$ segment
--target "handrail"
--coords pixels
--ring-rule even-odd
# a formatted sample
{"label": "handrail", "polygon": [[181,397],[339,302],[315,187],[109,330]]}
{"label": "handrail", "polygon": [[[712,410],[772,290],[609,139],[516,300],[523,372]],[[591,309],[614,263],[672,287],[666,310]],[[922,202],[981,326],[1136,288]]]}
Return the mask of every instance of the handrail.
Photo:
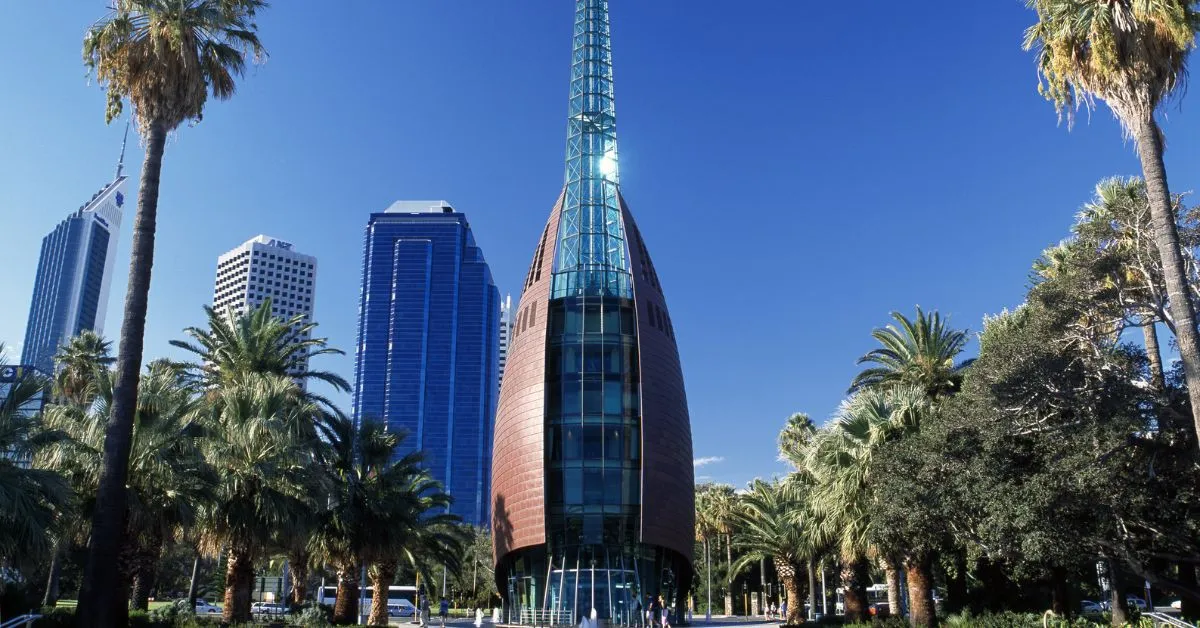
{"label": "handrail", "polygon": [[1141,616],[1150,618],[1156,622],[1156,625],[1163,624],[1179,628],[1195,628],[1190,624],[1179,619],[1160,612],[1143,612]]}
{"label": "handrail", "polygon": [[43,615],[31,613],[13,618],[6,622],[0,624],[0,628],[15,628],[23,624],[26,626],[31,626],[34,621],[41,618]]}

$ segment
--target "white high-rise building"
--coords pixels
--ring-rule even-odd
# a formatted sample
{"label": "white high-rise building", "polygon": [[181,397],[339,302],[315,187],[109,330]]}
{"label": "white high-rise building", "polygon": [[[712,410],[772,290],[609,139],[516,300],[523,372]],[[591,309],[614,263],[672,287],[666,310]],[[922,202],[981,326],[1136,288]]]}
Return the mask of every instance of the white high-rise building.
{"label": "white high-rise building", "polygon": [[[294,251],[291,243],[264,235],[258,235],[219,257],[213,300],[213,308],[220,314],[228,309],[241,313],[257,307],[270,297],[272,314],[285,320],[302,315],[304,323],[312,322],[314,304],[317,262],[315,257]],[[307,370],[307,363],[298,363],[291,368],[293,372]],[[308,339],[311,335],[306,332],[303,338]]]}
{"label": "white high-rise building", "polygon": [[498,386],[502,385],[503,378],[512,327],[512,317],[511,315],[512,303],[511,295],[507,295],[501,302],[499,340],[499,351]]}

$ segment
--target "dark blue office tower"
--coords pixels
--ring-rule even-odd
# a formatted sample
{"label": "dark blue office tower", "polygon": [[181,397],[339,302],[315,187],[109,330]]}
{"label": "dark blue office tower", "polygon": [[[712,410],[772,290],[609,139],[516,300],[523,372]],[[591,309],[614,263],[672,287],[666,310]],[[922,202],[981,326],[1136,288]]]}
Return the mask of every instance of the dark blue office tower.
{"label": "dark blue office tower", "polygon": [[401,453],[419,449],[425,453],[425,465],[455,499],[451,511],[469,523],[486,526],[490,523],[489,496],[493,425],[497,397],[500,297],[481,249],[476,245],[466,217],[443,201],[401,201],[370,218],[365,237],[353,408],[355,419],[379,418],[391,429],[407,431]]}

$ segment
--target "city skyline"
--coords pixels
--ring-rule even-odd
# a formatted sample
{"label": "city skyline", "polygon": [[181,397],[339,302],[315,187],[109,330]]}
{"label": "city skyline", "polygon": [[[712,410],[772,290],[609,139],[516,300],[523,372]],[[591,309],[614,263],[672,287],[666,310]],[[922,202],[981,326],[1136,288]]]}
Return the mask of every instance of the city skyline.
{"label": "city skyline", "polygon": [[[731,15],[715,3],[697,2],[688,11],[614,2],[621,53],[648,59],[651,45],[679,46],[691,61],[668,58],[620,68],[628,129],[624,174],[662,274],[674,277],[670,294],[693,402],[698,461],[724,458],[698,467],[697,476],[736,484],[781,471],[771,440],[758,436],[801,409],[823,423],[855,370],[854,359],[870,348],[864,333],[917,304],[951,314],[954,323],[978,331],[982,315],[1017,305],[1030,260],[1058,239],[1099,177],[1138,172],[1132,149],[1112,140],[1116,124],[1102,111],[1066,134],[1034,90],[1033,66],[1014,34],[1033,20],[1022,6],[887,8],[865,18],[834,6],[807,25],[788,5]],[[298,8],[279,6],[263,21],[273,55],[233,103],[211,106],[199,129],[179,132],[166,161],[160,254],[151,295],[147,356],[175,355],[165,342],[203,319],[213,257],[229,245],[226,225],[235,218],[242,233],[282,233],[298,220],[297,241],[311,242],[333,278],[354,285],[358,233],[367,211],[397,197],[446,195],[470,216],[503,290],[516,288],[524,274],[531,230],[539,230],[560,144],[564,52],[534,35],[558,30],[565,21],[555,3],[541,2],[520,13],[487,6],[470,12],[448,7],[354,8],[355,22],[394,25],[414,40],[388,38],[405,53],[384,55],[360,42],[325,67],[366,58],[351,76],[367,88],[338,80],[331,96],[306,103],[302,115],[337,122],[297,135],[301,115],[278,115],[281,93],[306,93],[296,50],[320,25]],[[94,189],[95,168],[119,140],[123,125],[102,128],[103,94],[81,79],[77,35],[96,16],[83,6],[48,8],[44,42],[13,28],[33,15],[20,6],[4,40],[42,60],[24,69],[10,55],[2,70],[18,79],[35,70],[48,78],[25,99],[0,105],[5,119],[31,119],[41,103],[51,103],[60,124],[53,131],[13,128],[0,176],[2,221],[11,240],[0,294],[23,306],[32,294],[31,250],[83,190]],[[814,61],[831,33],[854,24],[871,34],[872,46],[859,53],[882,64],[853,83]],[[1185,192],[1200,184],[1200,157],[1185,148],[1200,128],[1187,109],[1170,109],[1168,158],[1173,187]],[[334,286],[315,312],[321,334],[346,351],[353,350],[356,286]],[[924,24],[978,24],[952,36],[959,57],[943,58],[930,47],[897,34]],[[108,337],[114,337],[128,254],[125,226],[108,313]],[[726,221],[762,215],[767,225],[752,241],[725,242]],[[13,347],[22,339],[27,311],[0,315],[0,337]],[[954,262],[944,274],[910,291],[919,268],[949,256]],[[877,270],[892,239],[909,239],[907,262]],[[483,112],[461,103],[479,91],[503,94],[496,109]],[[488,75],[522,67],[521,88],[509,91]],[[944,233],[921,234],[922,217],[949,216]],[[673,223],[686,220],[695,236],[665,242]],[[350,377],[352,359],[322,359],[326,367]],[[919,67],[952,80],[934,82],[900,70]],[[756,329],[744,329],[737,319],[752,303]],[[995,73],[994,82],[970,79],[969,66]],[[725,286],[721,294],[705,293],[698,287],[715,278]],[[725,120],[711,132],[695,133],[703,118]],[[434,54],[421,46],[433,39],[453,43]],[[443,93],[436,105],[403,93]],[[698,112],[677,110],[672,103],[705,102]],[[984,234],[981,243],[961,245],[969,232]],[[262,146],[243,146],[254,133],[263,133]],[[785,123],[788,113],[821,123]],[[996,291],[962,290],[963,285],[996,286]],[[888,79],[888,73],[912,78],[911,86]],[[481,61],[480,52],[489,47],[502,53]],[[732,421],[762,429],[729,430]],[[932,194],[930,176],[946,183]],[[765,99],[755,85],[777,90]],[[805,78],[771,83],[773,76]]]}

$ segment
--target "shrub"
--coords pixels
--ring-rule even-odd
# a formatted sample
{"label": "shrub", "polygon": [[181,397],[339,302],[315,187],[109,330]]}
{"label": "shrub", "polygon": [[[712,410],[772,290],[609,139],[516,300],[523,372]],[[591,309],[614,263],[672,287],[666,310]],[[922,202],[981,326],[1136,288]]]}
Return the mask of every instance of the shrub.
{"label": "shrub", "polygon": [[49,607],[45,607],[38,612],[43,616],[34,623],[35,628],[72,628],[74,625],[74,608]]}

